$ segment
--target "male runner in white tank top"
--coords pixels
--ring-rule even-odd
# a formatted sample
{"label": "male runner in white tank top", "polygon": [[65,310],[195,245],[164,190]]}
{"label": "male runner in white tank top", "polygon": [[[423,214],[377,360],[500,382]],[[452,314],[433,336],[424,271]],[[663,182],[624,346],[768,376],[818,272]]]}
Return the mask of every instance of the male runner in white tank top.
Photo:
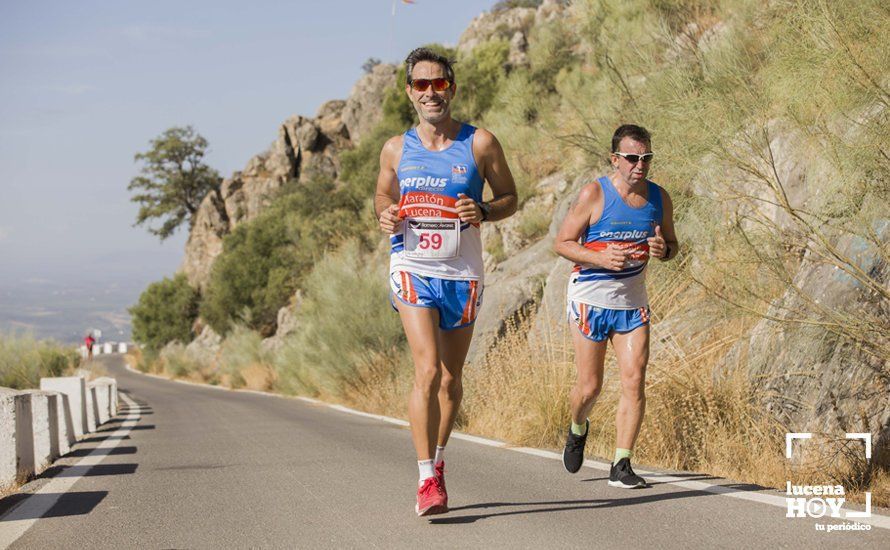
{"label": "male runner in white tank top", "polygon": [[622,125],[613,134],[611,154],[612,173],[584,186],[570,208],[556,238],[554,251],[576,264],[568,286],[568,317],[577,328],[572,333],[578,377],[570,395],[571,423],[563,456],[564,466],[572,474],[580,469],[589,426],[588,415],[601,389],[607,341],[611,340],[618,364],[621,391],[616,418],[616,451],[610,472],[609,485],[620,488],[646,487],[645,481],[634,473],[630,464],[632,450],[640,429],[645,407],[645,372],[649,354],[649,311],[644,278],[649,259],[669,260],[678,254],[678,243],[674,230],[672,200],[663,188],[646,179],[653,156],[649,132],[640,126]]}
{"label": "male runner in white tank top", "polygon": [[[513,214],[518,206],[515,184],[499,142],[490,132],[451,119],[450,107],[457,88],[449,59],[426,48],[417,48],[406,58],[407,80],[405,90],[419,117],[419,125],[402,135],[389,139],[382,150],[374,205],[381,229],[391,236],[390,282],[392,290],[391,300],[400,315],[414,362],[415,380],[409,403],[409,418],[420,474],[415,511],[420,516],[448,511],[444,480],[444,450],[455,420],[462,395],[462,368],[473,334],[473,324],[482,299],[483,271],[480,223],[501,220]],[[483,181],[489,183],[494,199],[482,202]]]}

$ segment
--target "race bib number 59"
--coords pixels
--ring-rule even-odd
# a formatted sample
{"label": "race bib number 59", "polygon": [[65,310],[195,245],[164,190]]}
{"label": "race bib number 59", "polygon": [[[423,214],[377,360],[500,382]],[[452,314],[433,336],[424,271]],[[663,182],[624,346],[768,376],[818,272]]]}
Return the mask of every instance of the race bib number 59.
{"label": "race bib number 59", "polygon": [[405,257],[420,260],[441,260],[454,258],[459,255],[460,219],[439,219],[429,220],[407,218],[405,222]]}

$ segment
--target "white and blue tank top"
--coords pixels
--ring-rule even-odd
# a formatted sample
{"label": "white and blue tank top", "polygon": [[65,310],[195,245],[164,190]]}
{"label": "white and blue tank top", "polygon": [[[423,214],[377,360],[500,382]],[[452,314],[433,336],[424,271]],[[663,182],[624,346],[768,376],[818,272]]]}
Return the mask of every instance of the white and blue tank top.
{"label": "white and blue tank top", "polygon": [[[401,158],[397,171],[400,192],[399,213],[403,219],[401,231],[391,236],[391,252],[390,273],[401,271],[445,279],[482,281],[484,274],[480,225],[461,222],[455,208],[459,194],[464,194],[478,202],[482,201],[483,181],[478,171],[473,154],[473,140],[476,128],[464,123],[458,134],[449,147],[441,151],[430,151],[423,146],[414,127],[405,133]],[[434,228],[438,219],[444,225],[451,224],[459,244],[453,256],[448,258],[417,258],[406,246],[412,247],[412,242],[406,241],[406,233],[412,220],[424,220]],[[421,247],[429,243],[421,240]],[[441,243],[441,236],[434,243]]]}
{"label": "white and blue tank top", "polygon": [[623,200],[609,178],[604,176],[597,180],[603,191],[603,211],[599,220],[588,227],[580,243],[587,249],[602,250],[609,246],[617,246],[632,251],[629,261],[621,271],[614,271],[591,265],[575,265],[569,281],[567,295],[569,300],[609,309],[635,309],[649,305],[645,284],[645,273],[649,258],[648,238],[655,236],[655,226],[662,224],[663,212],[661,189],[656,183],[647,180],[647,203],[638,208],[631,207]]}

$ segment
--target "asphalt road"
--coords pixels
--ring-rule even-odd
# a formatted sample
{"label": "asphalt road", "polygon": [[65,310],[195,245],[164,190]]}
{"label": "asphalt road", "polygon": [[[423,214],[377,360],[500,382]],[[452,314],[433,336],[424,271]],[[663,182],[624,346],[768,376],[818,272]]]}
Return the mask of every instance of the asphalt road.
{"label": "asphalt road", "polygon": [[[25,486],[22,493],[0,500],[0,539],[15,548],[464,548],[798,548],[822,546],[890,548],[890,529],[874,527],[869,531],[822,532],[814,524],[839,524],[840,520],[788,519],[781,507],[695,489],[655,478],[651,488],[631,491],[607,487],[607,472],[590,467],[570,476],[556,460],[458,439],[449,443],[446,477],[452,512],[420,519],[413,512],[417,470],[407,428],[301,401],[183,384],[125,371],[120,355],[96,358],[117,380],[129,409],[58,462],[47,474]],[[704,475],[673,474],[688,481],[723,487],[733,495],[782,495]]]}

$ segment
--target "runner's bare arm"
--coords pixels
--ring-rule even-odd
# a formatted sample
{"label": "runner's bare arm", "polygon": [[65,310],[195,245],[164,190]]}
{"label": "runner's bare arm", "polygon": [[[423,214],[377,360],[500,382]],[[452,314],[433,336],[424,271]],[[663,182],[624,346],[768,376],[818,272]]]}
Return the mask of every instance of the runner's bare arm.
{"label": "runner's bare arm", "polygon": [[[493,199],[488,201],[489,211],[485,221],[497,221],[508,217],[516,212],[518,201],[514,179],[507,163],[503,149],[494,135],[485,129],[480,128],[476,130],[473,142],[473,154],[481,176],[489,185],[493,194]],[[482,221],[482,210],[470,198],[458,200],[457,209],[463,221],[477,222]],[[473,210],[473,216],[465,216],[462,207],[466,208],[464,202]]]}
{"label": "runner's bare arm", "polygon": [[610,247],[600,251],[596,251],[585,248],[580,244],[579,240],[592,222],[599,219],[602,213],[603,205],[602,189],[598,183],[592,183],[584,186],[577,197],[573,202],[557,234],[554,245],[554,250],[557,254],[578,264],[596,266],[618,271],[623,268],[630,252],[614,247]]}
{"label": "runner's bare arm", "polygon": [[666,261],[676,257],[679,251],[679,245],[675,231],[673,219],[673,206],[672,201],[667,191],[661,188],[663,211],[662,225],[656,227],[656,237],[648,239],[650,250],[650,256]]}
{"label": "runner's bare arm", "polygon": [[383,146],[380,157],[380,165],[374,201],[376,214],[382,231],[389,234],[395,233],[401,222],[398,213],[398,204],[400,197],[397,169],[401,154],[403,136],[399,135],[389,139]]}

